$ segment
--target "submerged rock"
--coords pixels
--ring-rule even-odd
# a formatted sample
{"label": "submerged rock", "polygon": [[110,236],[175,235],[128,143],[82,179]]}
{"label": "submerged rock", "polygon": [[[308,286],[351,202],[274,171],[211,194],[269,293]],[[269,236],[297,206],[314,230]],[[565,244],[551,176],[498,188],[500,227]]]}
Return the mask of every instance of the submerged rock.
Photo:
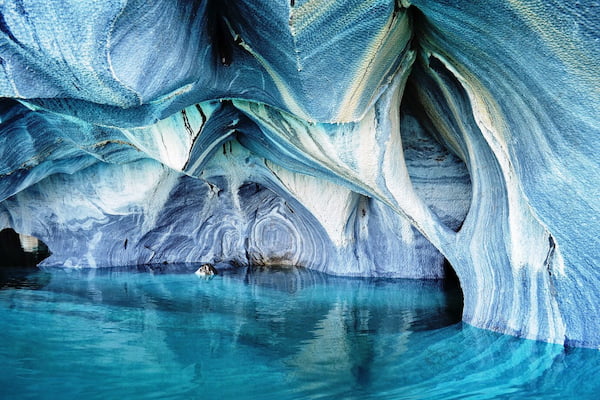
{"label": "submerged rock", "polygon": [[455,268],[464,294],[464,321],[479,327],[569,345],[600,347],[600,271],[600,192],[599,133],[600,84],[599,15],[595,1],[492,0],[487,2],[424,0],[268,1],[106,1],[98,4],[71,0],[59,3],[4,1],[0,6],[0,226],[42,239],[53,253],[42,265],[80,267],[207,261],[217,263],[302,266],[338,275],[441,278],[446,260]]}

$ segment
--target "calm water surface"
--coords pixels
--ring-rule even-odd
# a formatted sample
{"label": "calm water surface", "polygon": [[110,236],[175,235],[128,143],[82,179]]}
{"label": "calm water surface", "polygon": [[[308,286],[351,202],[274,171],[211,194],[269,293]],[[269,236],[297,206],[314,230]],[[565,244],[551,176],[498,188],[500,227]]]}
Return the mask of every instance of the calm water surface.
{"label": "calm water surface", "polygon": [[4,269],[0,273],[0,399],[424,399],[600,399],[600,351],[571,349],[491,333],[459,323],[460,294],[446,290],[440,282],[373,279],[354,279],[333,277],[300,269],[272,271],[239,269],[208,280],[194,275],[192,267],[181,266],[164,269],[116,269],[84,271]]}

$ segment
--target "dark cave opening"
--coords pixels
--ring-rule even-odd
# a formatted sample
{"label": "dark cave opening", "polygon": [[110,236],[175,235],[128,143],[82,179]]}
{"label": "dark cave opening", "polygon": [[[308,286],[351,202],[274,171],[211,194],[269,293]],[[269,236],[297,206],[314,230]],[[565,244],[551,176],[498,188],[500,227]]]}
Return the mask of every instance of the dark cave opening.
{"label": "dark cave opening", "polygon": [[36,267],[37,264],[49,256],[50,252],[46,244],[40,240],[32,236],[23,235],[16,232],[12,229],[8,228],[0,231],[0,267]]}
{"label": "dark cave opening", "polygon": [[442,287],[447,296],[448,312],[451,318],[456,320],[457,322],[461,320],[464,306],[464,297],[459,278],[450,262],[445,258],[443,267],[444,269],[444,277]]}

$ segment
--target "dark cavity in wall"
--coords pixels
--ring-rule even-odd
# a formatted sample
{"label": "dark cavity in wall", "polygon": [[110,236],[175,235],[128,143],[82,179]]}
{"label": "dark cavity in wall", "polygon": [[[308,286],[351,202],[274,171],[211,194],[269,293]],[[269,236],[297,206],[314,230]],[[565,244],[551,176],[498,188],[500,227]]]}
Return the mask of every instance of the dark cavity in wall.
{"label": "dark cavity in wall", "polygon": [[462,315],[464,304],[464,298],[459,279],[454,269],[448,260],[444,260],[444,273],[445,277],[443,281],[443,289],[447,297],[448,312],[452,320],[456,320],[457,323],[462,319]]}
{"label": "dark cavity in wall", "polygon": [[234,49],[239,43],[239,39],[234,38],[230,30],[230,25],[236,20],[232,17],[235,11],[236,3],[229,0],[208,0],[206,3],[206,16],[205,27],[212,46],[213,54],[222,65],[228,66],[233,62]]}
{"label": "dark cavity in wall", "polygon": [[12,229],[5,229],[0,232],[0,267],[35,267],[37,264],[50,255],[48,248],[44,243],[35,237],[20,235]]}
{"label": "dark cavity in wall", "polygon": [[50,283],[51,278],[51,274],[39,270],[36,265],[50,255],[47,246],[36,238],[29,236],[20,235],[12,229],[5,229],[0,232],[0,290],[15,289],[37,290],[41,289]]}

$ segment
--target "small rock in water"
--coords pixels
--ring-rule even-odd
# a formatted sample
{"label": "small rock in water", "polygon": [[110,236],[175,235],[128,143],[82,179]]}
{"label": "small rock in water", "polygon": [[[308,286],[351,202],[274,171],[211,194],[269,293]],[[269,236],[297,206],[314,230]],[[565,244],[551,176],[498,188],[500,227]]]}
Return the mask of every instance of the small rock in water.
{"label": "small rock in water", "polygon": [[195,272],[196,275],[201,276],[209,276],[218,275],[218,273],[214,266],[210,264],[204,264],[198,268]]}

